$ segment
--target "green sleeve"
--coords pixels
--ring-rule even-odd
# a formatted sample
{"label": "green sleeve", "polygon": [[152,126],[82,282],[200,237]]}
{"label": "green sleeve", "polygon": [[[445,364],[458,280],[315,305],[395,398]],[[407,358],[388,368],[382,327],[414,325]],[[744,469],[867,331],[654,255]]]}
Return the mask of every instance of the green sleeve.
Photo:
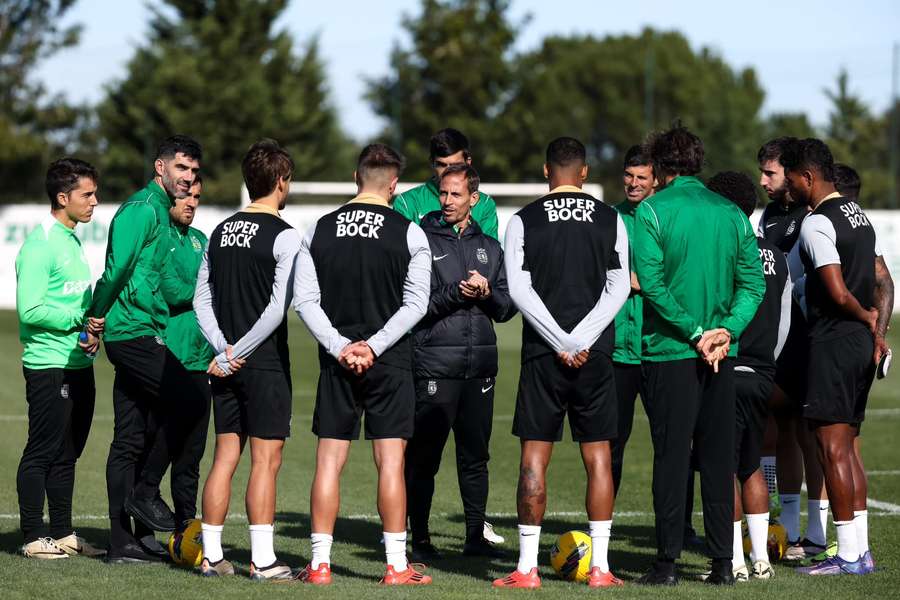
{"label": "green sleeve", "polygon": [[411,221],[418,223],[418,216],[411,193],[407,191],[396,196],[393,203],[393,209]]}
{"label": "green sleeve", "polygon": [[635,261],[635,270],[641,287],[643,298],[650,303],[660,317],[675,329],[685,342],[690,342],[690,340],[703,332],[702,325],[687,313],[670,291],[665,281],[664,262],[660,227],[657,215],[649,204],[643,203],[638,207],[635,216],[633,250]]}
{"label": "green sleeve", "polygon": [[478,202],[473,209],[473,217],[484,233],[495,239],[498,239],[498,221],[496,204],[493,198],[486,194],[481,194]]}
{"label": "green sleeve", "polygon": [[104,317],[110,309],[132,275],[146,241],[150,236],[156,225],[156,215],[151,205],[141,202],[133,202],[124,204],[110,225],[104,272],[95,287],[92,302],[87,312],[88,316]]}
{"label": "green sleeve", "polygon": [[759,305],[765,293],[765,282],[759,257],[758,245],[749,220],[741,213],[742,222],[737,225],[743,228],[743,234],[739,239],[739,246],[737,250],[737,262],[735,272],[735,290],[728,315],[723,319],[721,326],[730,331],[734,339],[738,339],[755,315]]}
{"label": "green sleeve", "polygon": [[192,282],[186,281],[182,278],[178,272],[177,266],[177,248],[175,252],[170,252],[164,265],[162,274],[160,280],[160,290],[164,299],[170,308],[181,308],[192,304],[195,288]]}
{"label": "green sleeve", "polygon": [[83,321],[83,314],[57,306],[50,306],[46,304],[50,275],[54,263],[48,243],[40,243],[27,243],[22,247],[16,262],[17,283],[16,292],[16,302],[18,317],[21,323],[31,326],[53,331],[67,332],[80,327]]}

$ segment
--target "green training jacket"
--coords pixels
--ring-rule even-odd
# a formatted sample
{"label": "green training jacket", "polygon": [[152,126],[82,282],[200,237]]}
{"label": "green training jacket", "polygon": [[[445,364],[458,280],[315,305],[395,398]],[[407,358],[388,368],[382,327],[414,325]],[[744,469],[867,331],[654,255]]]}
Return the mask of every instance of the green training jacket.
{"label": "green training jacket", "polygon": [[147,335],[162,336],[168,319],[168,308],[159,289],[162,270],[169,250],[169,208],[173,205],[166,191],[151,180],[146,187],[134,194],[120,206],[110,225],[104,271],[97,283],[87,316],[106,317],[104,337],[105,341],[121,341]]}
{"label": "green training jacket", "polygon": [[755,235],[748,219],[735,204],[708,190],[697,177],[682,176],[675,179],[662,190],[641,203],[635,212],[635,231],[632,246],[637,276],[641,287],[645,306],[643,329],[642,359],[648,361],[665,361],[695,358],[697,354],[691,341],[705,330],[723,327],[732,334],[731,356],[736,356],[738,348],[737,340],[752,319],[764,294],[765,286]]}
{"label": "green training jacket", "polygon": [[24,348],[22,360],[25,367],[31,369],[65,368],[74,369],[89,367],[93,362],[78,345],[78,338],[83,326],[85,311],[91,301],[91,273],[80,242],[74,231],[50,216],[28,234],[17,256],[15,263],[17,283],[16,298],[20,339]]}
{"label": "green training jacket", "polygon": [[164,337],[166,344],[187,370],[206,371],[214,353],[201,331],[192,305],[198,272],[207,242],[207,237],[200,231],[192,227],[184,228],[171,223],[170,228],[170,249],[163,271],[160,284],[160,289],[168,307],[169,315]]}
{"label": "green training jacket", "polygon": [[[440,210],[439,190],[433,177],[423,184],[396,196],[393,202],[393,208],[412,222],[419,224],[424,216],[430,212]],[[480,191],[479,200],[472,209],[472,219],[477,222],[482,231],[493,238],[498,240],[498,222],[496,204],[494,198]]]}
{"label": "green training jacket", "polygon": [[[643,301],[640,293],[632,291],[615,318],[615,345],[612,357],[613,362],[625,364],[640,364],[641,359],[643,308]],[[629,240],[633,240],[634,234],[635,211],[638,205],[626,199],[615,207],[623,220]],[[630,255],[629,262],[633,271],[634,262],[632,246],[629,244]]]}

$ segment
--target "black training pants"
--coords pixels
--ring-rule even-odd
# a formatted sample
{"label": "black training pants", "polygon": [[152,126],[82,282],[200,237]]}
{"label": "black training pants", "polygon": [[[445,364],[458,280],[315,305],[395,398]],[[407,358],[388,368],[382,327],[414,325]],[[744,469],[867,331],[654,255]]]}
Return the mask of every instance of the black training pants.
{"label": "black training pants", "polygon": [[610,440],[611,448],[611,463],[614,491],[618,493],[622,476],[624,460],[625,447],[630,437],[633,425],[635,399],[639,394],[644,402],[642,390],[642,374],[641,365],[613,362],[618,408],[618,438]]}
{"label": "black training pants", "polygon": [[458,480],[464,509],[467,541],[475,541],[482,538],[488,492],[489,444],[492,426],[495,377],[470,379],[416,379],[416,409],[414,433],[407,446],[405,468],[408,512],[413,543],[425,540],[429,535],[428,524],[435,484],[434,480],[439,468],[444,447],[451,429],[455,437]]}
{"label": "black training pants", "polygon": [[49,535],[43,521],[43,510],[46,495],[50,521],[49,536],[57,540],[73,533],[71,518],[76,461],[84,448],[90,431],[94,411],[95,389],[93,367],[78,369],[53,368],[36,370],[23,368],[28,406],[28,439],[17,471],[17,489],[20,512],[20,523],[26,544]]}
{"label": "black training pants", "polygon": [[181,527],[186,521],[195,517],[197,513],[197,499],[200,463],[205,452],[210,414],[211,394],[209,375],[204,371],[185,371],[179,375],[182,379],[172,394],[172,402],[167,403],[171,410],[165,423],[157,433],[152,447],[134,489],[135,497],[152,498],[159,493],[159,487],[165,472],[171,463],[170,487],[175,517],[176,527]]}
{"label": "black training pants", "polygon": [[643,366],[645,398],[654,450],[653,491],[658,557],[663,560],[674,560],[680,556],[683,544],[686,489],[691,461],[692,440],[695,458],[700,477],[705,531],[711,559],[732,558],[734,491],[733,485],[734,470],[735,392],[733,361],[728,359],[720,363],[717,374],[699,358],[664,362],[645,362]]}
{"label": "black training pants", "polygon": [[179,380],[178,374],[184,369],[159,338],[154,336],[143,336],[132,339],[105,343],[106,353],[115,368],[113,395],[114,423],[114,434],[107,461],[107,485],[110,521],[110,546],[117,549],[133,540],[130,518],[124,509],[125,498],[131,493],[148,457],[148,452],[170,411],[168,404],[172,398],[172,392]]}

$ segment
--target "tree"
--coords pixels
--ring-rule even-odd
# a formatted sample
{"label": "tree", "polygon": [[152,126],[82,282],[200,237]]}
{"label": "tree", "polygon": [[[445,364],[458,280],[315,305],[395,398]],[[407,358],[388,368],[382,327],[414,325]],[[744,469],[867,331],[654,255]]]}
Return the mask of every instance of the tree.
{"label": "tree", "polygon": [[48,162],[71,147],[71,134],[79,118],[84,115],[84,110],[70,105],[60,96],[38,101],[46,96],[45,88],[33,80],[32,75],[37,64],[61,49],[78,44],[80,26],[60,27],[61,18],[71,7],[75,0],[0,0],[0,202],[40,201],[43,196],[44,168]]}
{"label": "tree", "polygon": [[401,149],[408,159],[407,179],[424,179],[431,173],[428,163],[428,140],[437,130],[450,126],[465,132],[477,156],[478,168],[490,171],[495,146],[493,122],[503,108],[513,76],[510,54],[518,27],[508,21],[509,0],[423,0],[421,14],[416,17],[406,15],[401,23],[411,39],[410,47],[395,45],[390,60],[392,71],[387,77],[369,80],[367,97],[376,113],[389,122],[381,137]]}
{"label": "tree", "polygon": [[701,137],[705,145],[708,176],[723,168],[755,172],[755,157],[763,132],[759,112],[764,96],[753,69],[734,70],[706,47],[695,52],[680,32],[657,32],[648,28],[639,35],[610,36],[600,39],[589,36],[548,37],[537,50],[519,57],[508,107],[499,120],[505,162],[499,169],[508,179],[539,180],[545,143],[560,135],[572,135],[587,145],[593,174],[590,178],[603,184],[611,201],[617,201],[621,186],[622,156],[631,145],[641,143],[649,131],[668,127],[677,119]]}
{"label": "tree", "polygon": [[274,22],[284,10],[287,0],[164,0],[165,8],[154,8],[146,44],[139,48],[128,64],[126,79],[109,87],[108,96],[98,109],[105,194],[120,200],[147,181],[156,145],[167,136],[178,132],[194,136],[203,146],[204,202],[236,204],[241,181],[240,162],[248,147],[261,136],[274,138],[291,152],[295,162],[295,179],[348,178],[353,168],[352,150],[339,128],[334,108],[329,104],[323,64],[319,56],[316,38],[305,43],[298,55],[287,31],[273,31]]}

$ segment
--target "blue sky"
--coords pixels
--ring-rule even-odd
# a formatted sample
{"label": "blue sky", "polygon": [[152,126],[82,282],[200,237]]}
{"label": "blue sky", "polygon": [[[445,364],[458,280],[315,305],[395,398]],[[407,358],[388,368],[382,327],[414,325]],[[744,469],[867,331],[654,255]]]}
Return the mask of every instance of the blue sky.
{"label": "blue sky", "polygon": [[[597,36],[639,32],[644,26],[683,32],[694,47],[709,46],[735,67],[753,66],[766,92],[765,112],[806,111],[815,125],[826,122],[829,103],[821,90],[832,86],[841,67],[849,70],[851,88],[878,112],[889,106],[891,90],[891,57],[893,44],[900,41],[900,2],[888,0],[821,1],[803,0],[742,2],[701,0],[622,2],[599,0],[512,0],[512,18],[519,23],[528,12],[533,18],[520,32],[516,50],[535,48],[543,37],[552,34],[590,34]],[[347,1],[328,2],[293,0],[278,24],[292,32],[299,42],[319,34],[321,53],[326,62],[332,101],[338,109],[346,132],[361,140],[378,132],[381,124],[363,99],[364,77],[387,74],[390,50],[395,42],[408,42],[400,25],[402,14],[419,12],[419,0]],[[66,19],[85,25],[81,44],[42,63],[36,75],[53,92],[65,92],[77,101],[102,99],[106,83],[124,76],[125,65],[135,46],[144,44],[148,11],[142,0],[79,0]]]}

